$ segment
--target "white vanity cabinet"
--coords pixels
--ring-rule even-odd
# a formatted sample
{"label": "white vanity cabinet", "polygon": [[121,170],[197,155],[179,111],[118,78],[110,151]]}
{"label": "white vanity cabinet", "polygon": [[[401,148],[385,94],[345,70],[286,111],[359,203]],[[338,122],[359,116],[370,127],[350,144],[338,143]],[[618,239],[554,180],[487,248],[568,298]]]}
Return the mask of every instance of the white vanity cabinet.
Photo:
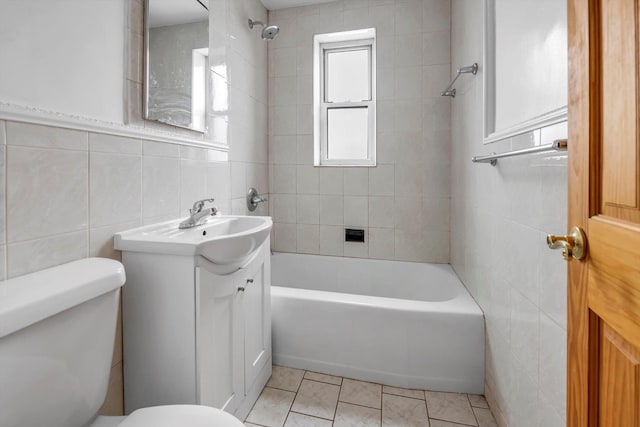
{"label": "white vanity cabinet", "polygon": [[201,257],[198,261],[195,277],[196,289],[196,352],[199,383],[199,403],[219,408],[234,413],[243,408],[245,393],[254,390],[260,391],[265,383],[259,381],[261,372],[271,363],[270,292],[270,265],[268,251],[266,257],[259,262],[255,262],[233,274],[222,276],[215,273],[217,267]]}
{"label": "white vanity cabinet", "polygon": [[126,414],[142,407],[167,404],[202,404],[222,409],[244,420],[271,374],[270,246],[268,237],[241,268],[228,271],[200,256],[192,257],[172,256],[123,251],[123,261],[128,280],[123,290],[123,312],[125,403]]}

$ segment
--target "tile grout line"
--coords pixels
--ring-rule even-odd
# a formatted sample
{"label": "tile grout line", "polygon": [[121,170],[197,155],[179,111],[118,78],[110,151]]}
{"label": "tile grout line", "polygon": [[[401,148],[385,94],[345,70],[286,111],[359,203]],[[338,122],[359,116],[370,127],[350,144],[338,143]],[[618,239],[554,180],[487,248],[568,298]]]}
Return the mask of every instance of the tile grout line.
{"label": "tile grout line", "polygon": [[422,401],[426,401],[426,399],[424,398],[418,398],[392,393],[385,392],[381,393],[384,395],[384,394],[392,396],[399,397],[416,400]]}
{"label": "tile grout line", "polygon": [[337,404],[338,403],[342,403],[346,404],[360,407],[369,409],[380,410],[381,412],[382,408],[377,408],[360,404],[349,402],[338,400]]}
{"label": "tile grout line", "polygon": [[472,413],[475,420],[477,426],[480,426],[480,424],[477,416],[474,410],[473,411],[473,406],[469,397],[469,394],[466,394],[466,397],[471,409],[471,413]]}
{"label": "tile grout line", "polygon": [[479,427],[467,424],[463,424],[453,421],[437,418],[429,418],[429,421],[433,420],[436,421],[440,421],[448,423],[451,423],[466,427]]}

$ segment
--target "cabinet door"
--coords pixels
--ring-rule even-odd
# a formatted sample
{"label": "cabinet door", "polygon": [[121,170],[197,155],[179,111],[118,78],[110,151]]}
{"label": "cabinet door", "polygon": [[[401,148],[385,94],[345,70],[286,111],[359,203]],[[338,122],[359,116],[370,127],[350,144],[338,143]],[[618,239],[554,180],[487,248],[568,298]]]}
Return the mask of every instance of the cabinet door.
{"label": "cabinet door", "polygon": [[245,394],[251,389],[260,371],[270,359],[271,351],[271,327],[270,304],[270,265],[268,257],[268,251],[262,251],[263,255],[243,274],[243,284],[240,285],[246,289],[241,294],[244,323],[244,356]]}
{"label": "cabinet door", "polygon": [[233,413],[244,396],[242,379],[243,375],[242,352],[242,327],[237,284],[238,276],[234,275],[225,276],[215,275],[201,266],[196,268],[196,295],[197,371],[199,404],[210,406]]}

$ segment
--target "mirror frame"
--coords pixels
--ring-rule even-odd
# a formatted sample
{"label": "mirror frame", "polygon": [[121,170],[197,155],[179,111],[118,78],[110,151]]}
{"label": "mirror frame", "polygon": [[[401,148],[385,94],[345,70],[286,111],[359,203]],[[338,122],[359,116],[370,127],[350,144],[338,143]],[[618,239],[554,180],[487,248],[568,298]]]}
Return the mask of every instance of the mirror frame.
{"label": "mirror frame", "polygon": [[567,105],[545,112],[539,115],[503,129],[495,129],[496,100],[495,95],[496,84],[495,80],[496,70],[495,61],[496,57],[495,46],[495,0],[484,0],[483,65],[482,67],[483,81],[483,143],[487,144],[499,141],[531,131],[566,121],[568,116],[568,110]]}

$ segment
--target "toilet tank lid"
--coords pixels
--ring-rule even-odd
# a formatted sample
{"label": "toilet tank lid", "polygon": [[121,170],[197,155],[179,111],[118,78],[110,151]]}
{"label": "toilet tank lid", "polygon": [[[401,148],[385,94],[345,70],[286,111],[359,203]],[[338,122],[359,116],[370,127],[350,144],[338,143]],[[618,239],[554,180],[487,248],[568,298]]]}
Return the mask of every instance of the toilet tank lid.
{"label": "toilet tank lid", "polygon": [[86,258],[0,282],[0,337],[3,337],[44,319],[121,287],[125,281],[125,273],[123,265],[118,261],[102,258]]}

